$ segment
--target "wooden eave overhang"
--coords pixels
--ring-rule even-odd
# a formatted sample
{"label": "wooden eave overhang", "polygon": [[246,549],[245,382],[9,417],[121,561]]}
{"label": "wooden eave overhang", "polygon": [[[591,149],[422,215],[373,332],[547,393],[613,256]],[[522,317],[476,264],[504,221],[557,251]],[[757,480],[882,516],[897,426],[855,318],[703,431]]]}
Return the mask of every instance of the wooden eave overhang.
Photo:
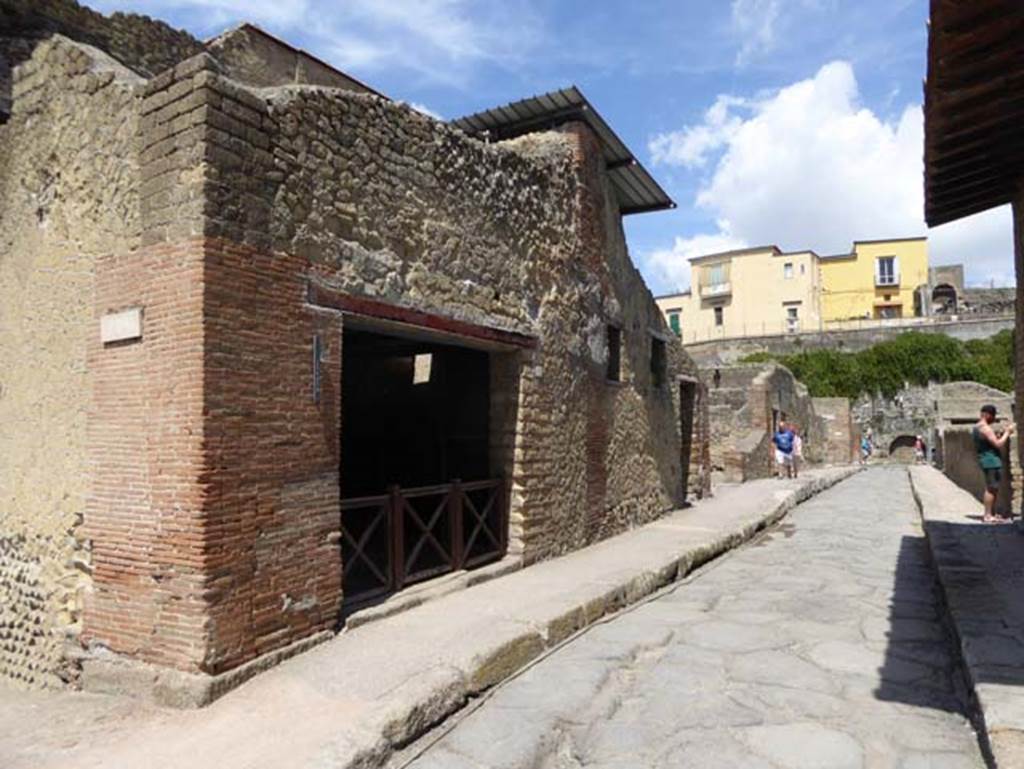
{"label": "wooden eave overhang", "polygon": [[927,79],[925,83],[925,218],[930,227],[939,225],[1013,201],[1024,174],[1024,4],[1018,0],[931,0]]}

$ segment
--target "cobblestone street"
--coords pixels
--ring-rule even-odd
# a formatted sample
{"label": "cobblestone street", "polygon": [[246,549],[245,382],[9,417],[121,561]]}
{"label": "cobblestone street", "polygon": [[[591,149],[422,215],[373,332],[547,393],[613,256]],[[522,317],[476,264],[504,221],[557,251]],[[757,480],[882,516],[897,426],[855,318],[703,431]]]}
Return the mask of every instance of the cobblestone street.
{"label": "cobblestone street", "polygon": [[595,627],[496,691],[481,707],[453,726],[444,725],[392,762],[399,767],[426,748],[410,765],[416,769],[624,767],[828,767],[832,769],[872,767],[955,769],[985,765],[964,708],[963,685],[948,636],[940,620],[938,594],[905,469],[890,466],[861,473],[798,507],[779,528],[649,602]]}

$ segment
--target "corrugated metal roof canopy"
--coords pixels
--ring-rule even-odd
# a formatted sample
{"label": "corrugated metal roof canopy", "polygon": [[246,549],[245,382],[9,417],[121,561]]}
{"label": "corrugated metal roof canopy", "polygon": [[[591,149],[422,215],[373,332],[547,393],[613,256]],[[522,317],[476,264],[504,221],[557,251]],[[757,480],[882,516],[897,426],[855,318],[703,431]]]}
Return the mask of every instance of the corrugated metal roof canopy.
{"label": "corrugated metal roof canopy", "polygon": [[927,79],[925,83],[925,218],[932,227],[1012,201],[1024,172],[1024,25],[1024,4],[1019,0],[931,0]]}
{"label": "corrugated metal roof canopy", "polygon": [[450,121],[454,125],[472,135],[487,134],[491,139],[498,140],[513,138],[531,132],[549,129],[573,120],[583,121],[592,129],[600,140],[610,179],[615,189],[621,213],[628,214],[675,208],[675,204],[577,88],[574,86],[509,104]]}

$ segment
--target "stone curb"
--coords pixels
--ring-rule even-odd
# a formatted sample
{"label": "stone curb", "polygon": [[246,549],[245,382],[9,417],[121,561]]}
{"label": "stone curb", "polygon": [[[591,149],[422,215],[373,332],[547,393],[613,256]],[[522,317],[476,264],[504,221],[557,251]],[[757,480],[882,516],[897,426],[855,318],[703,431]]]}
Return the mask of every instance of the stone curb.
{"label": "stone curb", "polygon": [[205,706],[259,674],[336,636],[332,631],[323,631],[261,656],[227,672],[215,675],[192,673],[152,665],[123,657],[104,650],[93,651],[82,659],[81,688],[86,692],[119,696],[128,696],[173,708],[199,708]]}
{"label": "stone curb", "polygon": [[[503,681],[550,649],[597,620],[640,600],[727,552],[749,541],[759,532],[779,521],[797,505],[861,471],[863,467],[855,466],[832,470],[790,491],[760,516],[730,531],[713,535],[710,540],[630,574],[620,574],[608,584],[606,592],[586,601],[549,608],[546,618],[524,618],[521,630],[493,640],[489,647],[479,649],[466,665],[459,665],[454,681],[442,681],[421,696],[384,709],[358,724],[356,732],[365,736],[378,735],[371,743],[362,745],[338,764],[339,769],[367,769],[384,766],[394,749],[408,744],[463,707],[470,698]],[[671,524],[663,519],[642,527],[648,530]]]}
{"label": "stone curb", "polygon": [[[931,524],[958,519],[962,523],[965,512],[983,512],[981,502],[933,468],[915,466],[907,469],[912,491],[920,513],[924,535],[934,564],[956,644],[962,660],[974,711],[973,716],[984,752],[990,753],[992,767],[1024,767],[1024,697],[1019,686],[987,682],[984,674],[998,671],[985,661],[994,648],[1006,648],[1006,635],[1010,630],[1001,616],[990,616],[985,620],[979,620],[977,614],[986,607],[977,601],[978,580],[987,584],[986,564],[973,562],[965,553],[949,548],[949,543],[939,542]],[[1017,651],[1016,659],[1002,661],[1019,672],[1024,669],[1024,652]]]}

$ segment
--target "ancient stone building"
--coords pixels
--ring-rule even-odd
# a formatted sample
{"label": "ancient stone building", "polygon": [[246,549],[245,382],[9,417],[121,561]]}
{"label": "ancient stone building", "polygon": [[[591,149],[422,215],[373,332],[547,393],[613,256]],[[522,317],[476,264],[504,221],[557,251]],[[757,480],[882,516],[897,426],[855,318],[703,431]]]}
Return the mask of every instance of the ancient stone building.
{"label": "ancient stone building", "polygon": [[[103,23],[74,4],[54,3],[16,47],[11,114],[0,134],[0,674],[36,686],[61,685],[82,665],[101,681],[107,665],[151,666],[139,680],[200,703],[222,689],[232,675],[336,631],[348,607],[431,576],[511,556],[530,564],[653,519],[709,490],[706,405],[696,369],[666,326],[626,250],[621,216],[672,204],[576,89],[553,93],[563,105],[523,123],[492,121],[482,137],[422,115],[249,26],[204,45],[162,25],[126,16],[146,36],[148,57],[170,67],[144,66],[111,40],[125,18]],[[75,27],[80,13],[97,27]],[[6,14],[25,8],[2,0]],[[487,113],[461,124],[488,123]]]}
{"label": "ancient stone building", "polygon": [[780,421],[785,420],[796,425],[803,439],[804,464],[845,463],[851,461],[851,425],[849,403],[846,399],[817,399],[810,396],[805,386],[785,367],[774,363],[749,363],[705,368],[700,371],[708,387],[711,468],[722,481],[739,482],[771,476],[775,472],[772,436]]}

